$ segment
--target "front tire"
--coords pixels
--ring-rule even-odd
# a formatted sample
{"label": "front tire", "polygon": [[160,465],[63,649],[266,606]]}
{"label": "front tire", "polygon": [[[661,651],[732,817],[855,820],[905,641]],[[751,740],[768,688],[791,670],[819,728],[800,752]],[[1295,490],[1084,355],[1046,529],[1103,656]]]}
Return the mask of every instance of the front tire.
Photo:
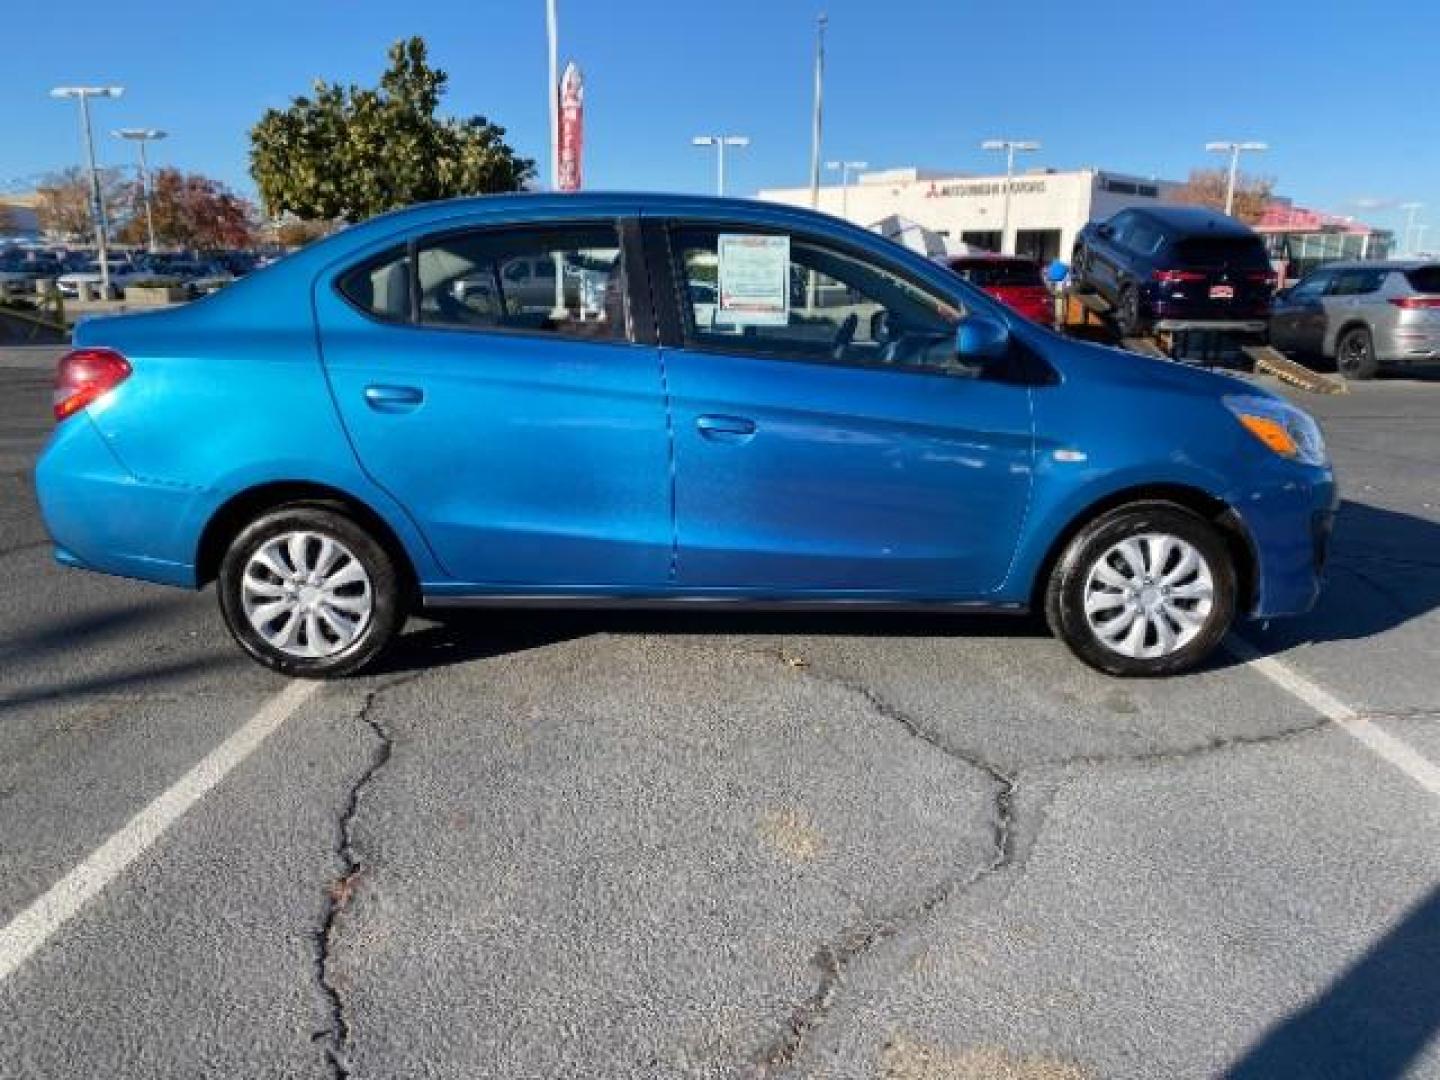
{"label": "front tire", "polygon": [[1359,381],[1372,379],[1378,371],[1379,363],[1374,350],[1372,337],[1368,329],[1358,327],[1346,331],[1337,342],[1336,357],[1337,369],[1345,379]]}
{"label": "front tire", "polygon": [[265,513],[241,531],[231,544],[221,564],[217,589],[222,616],[233,638],[247,654],[266,667],[291,677],[334,678],[354,673],[376,659],[403,625],[406,610],[401,578],[394,559],[368,531],[339,511],[317,506],[289,506]]}
{"label": "front tire", "polygon": [[1045,605],[1049,627],[1083,662],[1107,674],[1124,677],[1155,677],[1182,673],[1198,666],[1221,641],[1234,619],[1238,579],[1228,547],[1217,529],[1199,516],[1173,503],[1145,502],[1119,507],[1088,524],[1072,539],[1057,562],[1048,583]]}

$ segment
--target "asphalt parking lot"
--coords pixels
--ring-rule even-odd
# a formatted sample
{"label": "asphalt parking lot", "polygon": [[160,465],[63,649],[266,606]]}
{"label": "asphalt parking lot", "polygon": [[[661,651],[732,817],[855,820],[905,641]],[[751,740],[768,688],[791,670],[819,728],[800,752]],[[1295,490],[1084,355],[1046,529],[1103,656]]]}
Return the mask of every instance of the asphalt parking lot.
{"label": "asphalt parking lot", "polygon": [[1033,623],[957,618],[495,613],[412,627],[379,673],[336,685],[289,684],[242,659],[223,632],[212,598],[63,570],[50,561],[27,473],[47,431],[51,350],[6,350],[0,360],[0,1076],[883,1077],[895,1080],[1127,1077],[1440,1077],[1440,378],[1386,378],[1339,397],[1297,396],[1322,419],[1345,488],[1328,593],[1307,619],[1245,628],[1235,650],[1195,676],[1159,682],[1117,682],[1083,668]]}

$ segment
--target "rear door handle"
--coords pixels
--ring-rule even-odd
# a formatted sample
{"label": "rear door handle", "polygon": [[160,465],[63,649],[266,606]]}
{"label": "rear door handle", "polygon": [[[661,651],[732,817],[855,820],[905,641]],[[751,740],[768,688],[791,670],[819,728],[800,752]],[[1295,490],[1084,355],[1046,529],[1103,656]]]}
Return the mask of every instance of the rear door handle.
{"label": "rear door handle", "polygon": [[747,441],[756,431],[756,423],[748,418],[725,415],[709,414],[699,416],[696,420],[696,426],[703,437],[716,441]]}
{"label": "rear door handle", "polygon": [[424,393],[420,388],[407,386],[383,385],[370,385],[365,388],[364,393],[366,402],[373,410],[388,413],[396,413],[413,411],[423,403]]}

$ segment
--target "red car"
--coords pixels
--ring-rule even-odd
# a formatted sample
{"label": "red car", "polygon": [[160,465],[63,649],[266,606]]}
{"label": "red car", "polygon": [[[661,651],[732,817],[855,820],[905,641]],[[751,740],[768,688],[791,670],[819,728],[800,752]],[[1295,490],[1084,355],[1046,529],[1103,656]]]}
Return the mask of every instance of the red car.
{"label": "red car", "polygon": [[996,255],[951,256],[944,261],[947,266],[975,286],[1025,317],[1046,326],[1054,325],[1054,301],[1044,282],[1041,267],[1035,260],[1023,257]]}

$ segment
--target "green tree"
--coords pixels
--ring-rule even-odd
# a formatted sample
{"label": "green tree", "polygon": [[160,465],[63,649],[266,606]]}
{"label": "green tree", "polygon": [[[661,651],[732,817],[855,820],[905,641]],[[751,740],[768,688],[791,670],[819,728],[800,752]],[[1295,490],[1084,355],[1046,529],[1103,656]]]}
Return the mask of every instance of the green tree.
{"label": "green tree", "polygon": [[504,140],[505,130],[481,117],[440,118],[436,114],[448,80],[446,73],[429,65],[424,39],[416,37],[396,42],[389,50],[389,66],[375,89],[316,82],[312,97],[296,97],[286,110],[269,109],[251,131],[251,171],[269,217],[289,213],[303,219],[356,221],[417,202],[467,195],[517,190],[534,176],[534,162],[518,156]]}

